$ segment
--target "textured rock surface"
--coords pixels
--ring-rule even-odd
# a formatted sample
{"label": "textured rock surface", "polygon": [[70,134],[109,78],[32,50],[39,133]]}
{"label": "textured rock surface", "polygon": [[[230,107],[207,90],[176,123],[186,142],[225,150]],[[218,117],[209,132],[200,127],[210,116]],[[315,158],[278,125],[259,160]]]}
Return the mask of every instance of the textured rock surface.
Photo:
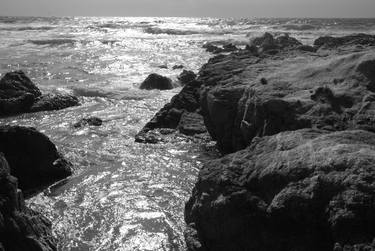
{"label": "textured rock surface", "polygon": [[141,89],[150,90],[154,89],[163,90],[173,89],[173,87],[171,79],[168,78],[157,74],[151,74],[141,83],[140,88]]}
{"label": "textured rock surface", "polygon": [[57,250],[56,241],[51,232],[51,223],[44,217],[40,214],[26,207],[24,201],[21,190],[18,189],[17,181],[16,177],[10,176],[9,166],[2,154],[0,152],[0,250],[23,251],[27,250],[34,251],[42,251]]}
{"label": "textured rock surface", "polygon": [[192,81],[196,79],[196,74],[192,71],[183,70],[183,71],[178,77],[178,79],[182,85],[185,85]]}
{"label": "textured rock surface", "polygon": [[52,183],[60,179],[65,178],[71,174],[71,165],[57,150],[54,144],[45,135],[30,127],[10,126],[0,126],[0,152],[2,152],[7,160],[11,168],[10,170],[12,175],[18,178],[19,185],[22,190],[33,190]]}
{"label": "textured rock surface", "polygon": [[40,96],[36,99],[34,103],[30,108],[30,112],[49,111],[54,110],[58,110],[63,109],[74,106],[78,106],[80,104],[78,98],[74,96],[70,95],[52,94],[48,94]]}
{"label": "textured rock surface", "polygon": [[303,129],[255,139],[248,148],[207,163],[200,172],[198,181],[193,191],[192,197],[186,205],[185,217],[189,226],[186,232],[186,239],[189,250],[260,250],[264,251],[301,250],[331,250],[348,245],[345,250],[361,250],[353,248],[355,244],[367,245],[373,241],[375,234],[375,133],[359,130],[336,132],[308,129]]}
{"label": "textured rock surface", "polygon": [[207,163],[201,171],[190,200],[186,205],[185,218],[188,225],[185,234],[188,250],[304,251],[374,250],[375,244],[375,122],[375,49],[374,36],[361,34],[338,38],[326,37],[317,39],[313,47],[304,45],[289,36],[274,37],[269,33],[254,40],[244,50],[214,57],[201,69],[197,81],[201,83],[200,104],[206,127],[222,153],[234,153]]}
{"label": "textured rock surface", "polygon": [[0,81],[0,116],[7,116],[22,113],[43,111],[52,110],[57,110],[67,108],[67,107],[79,105],[79,102],[77,98],[70,95],[50,94],[43,95],[36,85],[21,71],[8,72]]}
{"label": "textured rock surface", "polygon": [[[144,127],[135,137],[136,142],[145,143],[156,143],[161,140],[157,140],[156,134],[151,131],[155,129],[162,128],[177,129],[180,123],[181,118],[184,113],[199,113],[200,109],[200,103],[199,101],[200,97],[199,90],[201,83],[196,81],[191,81],[184,86],[180,93],[174,96],[169,103],[164,106]],[[192,120],[195,124],[191,126],[198,128],[198,125],[203,125],[203,117],[198,115]],[[182,127],[180,128],[186,127],[186,122]],[[184,128],[180,131],[184,132]],[[191,134],[192,130],[188,132]],[[199,122],[198,120],[202,120]]]}
{"label": "textured rock surface", "polygon": [[[217,140],[220,150],[225,153],[231,152],[242,149],[248,145],[254,137],[275,134],[282,131],[313,127],[331,130],[342,130],[354,128],[360,128],[368,130],[374,130],[373,108],[372,99],[375,88],[375,53],[372,36],[367,36],[340,38],[335,38],[333,43],[329,38],[315,44],[326,48],[330,44],[341,45],[333,50],[324,50],[324,56],[316,52],[299,50],[300,43],[291,37],[274,38],[269,34],[253,41],[253,47],[259,45],[257,54],[246,50],[226,55],[222,55],[212,58],[200,71],[198,81],[203,83],[201,104],[206,126],[213,138]],[[354,45],[358,39],[363,43],[371,45],[360,49]],[[276,49],[276,53],[268,54],[269,49]],[[326,92],[321,92],[322,88],[329,90],[328,97]]]}

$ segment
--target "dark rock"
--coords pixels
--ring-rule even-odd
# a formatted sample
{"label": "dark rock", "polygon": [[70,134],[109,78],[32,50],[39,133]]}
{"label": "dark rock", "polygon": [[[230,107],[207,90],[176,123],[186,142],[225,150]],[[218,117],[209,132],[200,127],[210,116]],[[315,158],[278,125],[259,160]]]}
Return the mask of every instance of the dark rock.
{"label": "dark rock", "polygon": [[3,152],[11,168],[11,174],[18,178],[20,187],[24,190],[34,190],[50,184],[58,180],[65,178],[71,174],[71,165],[57,150],[54,144],[44,135],[33,128],[16,126],[0,126],[0,152]]}
{"label": "dark rock", "polygon": [[185,112],[184,112],[181,117],[178,127],[177,127],[180,132],[186,135],[193,135],[207,132],[207,130],[205,126],[203,116],[197,113]]}
{"label": "dark rock", "polygon": [[150,74],[146,79],[140,86],[140,89],[153,90],[151,89],[166,90],[173,89],[173,87],[171,79],[168,78],[157,74]]}
{"label": "dark rock", "polygon": [[183,71],[178,77],[178,79],[182,85],[185,85],[190,82],[196,79],[196,74],[192,71],[183,70]]}
{"label": "dark rock", "polygon": [[29,93],[33,95],[35,97],[37,97],[41,95],[41,93],[38,87],[26,76],[24,72],[20,71],[13,71],[15,72],[10,72],[5,74],[4,76],[0,81],[0,89],[1,97],[4,98],[4,95],[8,97],[20,96],[18,95],[21,93]]}
{"label": "dark rock", "polygon": [[361,34],[356,34],[347,36],[339,37],[333,37],[329,36],[321,37],[315,40],[313,45],[317,48],[322,48],[320,47],[329,48],[335,48],[345,46],[355,45],[374,46],[375,44],[375,35]]}
{"label": "dark rock", "polygon": [[76,106],[80,105],[79,101],[77,97],[71,95],[53,94],[47,94],[41,96],[37,98],[32,106],[31,105],[30,112],[50,111],[53,110],[59,110],[74,106]]}
{"label": "dark rock", "polygon": [[[287,34],[274,38],[270,33],[265,33],[262,37],[254,38],[251,42],[251,46],[250,44],[249,48],[259,47],[262,51],[271,51],[275,50],[277,53],[278,49],[282,49],[295,48],[302,45],[302,43],[296,39],[291,37]],[[252,49],[253,52],[256,49]]]}
{"label": "dark rock", "polygon": [[199,91],[201,83],[197,81],[191,81],[184,86],[180,92],[180,93],[174,96],[169,103],[164,106],[143,128],[136,136],[136,142],[151,142],[149,141],[158,142],[152,139],[156,137],[152,134],[151,135],[152,140],[146,139],[150,137],[146,134],[155,129],[162,128],[177,129],[182,115],[185,112],[198,113],[200,106],[200,96]]}
{"label": "dark rock", "polygon": [[0,250],[25,251],[23,250],[42,251],[48,251],[57,250],[57,240],[52,236],[51,223],[44,216],[26,207],[21,190],[18,189],[17,181],[16,177],[10,176],[10,169],[7,162],[2,154],[0,152]]}
{"label": "dark rock", "polygon": [[168,69],[168,66],[166,65],[161,65],[157,67],[160,67],[158,68],[164,69]]}
{"label": "dark rock", "polygon": [[171,68],[174,70],[178,69],[182,69],[185,67],[182,65],[175,65]]}
{"label": "dark rock", "polygon": [[103,122],[102,119],[95,117],[88,117],[90,118],[85,118],[81,119],[76,123],[73,126],[73,127],[78,128],[86,126],[101,126]]}
{"label": "dark rock", "polygon": [[260,81],[262,85],[267,85],[268,83],[268,82],[265,78],[261,78]]}
{"label": "dark rock", "polygon": [[0,81],[0,116],[5,116],[14,115],[22,113],[43,111],[52,110],[57,110],[67,108],[67,107],[79,105],[79,100],[75,97],[70,95],[50,94],[43,95],[35,84],[21,71],[14,71],[6,74]]}
{"label": "dark rock", "polygon": [[312,251],[327,251],[344,247],[344,250],[361,250],[357,247],[371,247],[371,243],[375,236],[375,172],[375,134],[358,130],[329,133],[320,130],[305,129],[296,131],[285,132],[272,136],[254,139],[251,145],[246,149],[207,163],[200,172],[191,198],[186,205],[185,218],[188,227],[186,233],[187,246],[189,250],[245,250],[280,251],[289,250]]}
{"label": "dark rock", "polygon": [[207,52],[210,52],[216,54],[222,52],[221,48],[217,47],[219,46],[214,45],[211,43],[207,43],[203,45],[202,48],[206,49]]}

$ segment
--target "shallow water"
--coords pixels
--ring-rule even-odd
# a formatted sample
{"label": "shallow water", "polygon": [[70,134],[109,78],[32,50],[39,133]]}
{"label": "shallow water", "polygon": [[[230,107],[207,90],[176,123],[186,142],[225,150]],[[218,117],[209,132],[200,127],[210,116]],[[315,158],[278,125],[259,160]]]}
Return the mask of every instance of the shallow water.
{"label": "shallow water", "polygon": [[[80,97],[82,106],[59,111],[29,114],[2,119],[0,123],[21,124],[35,127],[47,135],[74,165],[73,176],[51,187],[42,193],[28,200],[30,206],[42,212],[52,221],[54,234],[60,239],[60,250],[184,250],[183,232],[184,228],[183,212],[185,203],[189,196],[203,159],[207,157],[201,143],[178,138],[169,143],[153,145],[138,144],[134,142],[134,136],[142,127],[179,89],[168,91],[140,91],[137,85],[150,74],[154,72],[168,76],[175,80],[181,70],[172,70],[173,65],[184,65],[186,69],[197,71],[211,57],[201,47],[206,41],[233,41],[242,46],[252,37],[267,31],[278,33],[288,32],[310,45],[318,35],[339,35],[357,32],[375,33],[375,20],[311,19],[250,19],[172,18],[26,18],[0,17],[0,74],[17,69],[23,69],[43,91],[72,93]],[[72,126],[79,118],[96,115],[104,120],[102,127],[88,127],[76,130]],[[160,69],[160,65],[167,65],[168,69]]]}

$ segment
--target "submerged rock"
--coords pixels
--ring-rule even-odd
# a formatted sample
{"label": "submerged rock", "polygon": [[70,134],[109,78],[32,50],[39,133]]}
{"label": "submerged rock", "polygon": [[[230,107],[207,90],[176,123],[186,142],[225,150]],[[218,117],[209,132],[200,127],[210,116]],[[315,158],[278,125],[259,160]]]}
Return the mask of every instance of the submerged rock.
{"label": "submerged rock", "polygon": [[140,89],[153,90],[151,89],[166,90],[173,89],[173,87],[171,79],[168,78],[157,74],[150,74],[140,86]]}
{"label": "submerged rock", "polygon": [[57,110],[67,108],[67,107],[79,105],[79,100],[75,97],[70,95],[54,94],[47,94],[43,95],[36,85],[21,71],[8,72],[0,81],[0,116],[5,116],[14,115],[22,113],[43,111],[52,110]]}
{"label": "submerged rock", "polygon": [[317,251],[332,250],[337,245],[350,247],[357,244],[365,246],[375,238],[375,168],[375,133],[357,130],[330,133],[319,130],[305,129],[296,131],[285,132],[272,136],[254,139],[253,143],[246,149],[207,163],[200,172],[191,198],[186,206],[185,217],[188,227],[186,234],[188,250],[247,250],[278,251],[288,250]]}
{"label": "submerged rock", "polygon": [[12,175],[18,178],[20,188],[27,191],[32,191],[46,185],[52,184],[54,182],[67,177],[72,173],[71,169],[72,165],[58,152],[55,145],[50,141],[48,137],[31,127],[11,126],[0,126],[0,152],[2,152],[7,160],[11,168],[10,171]]}
{"label": "submerged rock", "polygon": [[83,127],[88,125],[89,126],[101,126],[103,122],[102,119],[101,119],[97,117],[87,117],[89,118],[84,118],[79,120],[78,122],[73,125],[73,127],[78,128]]}
{"label": "submerged rock", "polygon": [[53,237],[49,220],[40,214],[26,207],[22,194],[22,190],[18,189],[17,179],[10,175],[10,169],[7,162],[2,153],[0,153],[0,250],[25,251],[25,250],[42,251],[48,251],[57,250],[57,240]]}

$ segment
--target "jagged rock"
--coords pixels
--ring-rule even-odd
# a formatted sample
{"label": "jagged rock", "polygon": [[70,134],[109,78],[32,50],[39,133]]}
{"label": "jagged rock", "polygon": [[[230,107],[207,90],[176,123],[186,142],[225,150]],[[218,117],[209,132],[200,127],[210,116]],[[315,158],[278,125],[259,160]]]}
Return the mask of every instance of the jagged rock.
{"label": "jagged rock", "polygon": [[[331,130],[343,130],[353,128],[360,128],[375,131],[373,115],[372,101],[364,101],[364,97],[370,95],[375,89],[375,76],[373,70],[375,66],[375,55],[373,47],[366,47],[361,50],[356,49],[339,52],[331,51],[324,57],[317,57],[315,53],[304,53],[298,49],[298,44],[292,39],[288,39],[292,46],[279,49],[277,57],[261,52],[259,56],[249,54],[246,50],[213,58],[201,69],[198,80],[204,84],[201,93],[201,107],[207,129],[213,138],[217,140],[218,146],[222,152],[227,153],[242,149],[250,143],[255,136],[273,135],[282,131],[313,127]],[[254,45],[276,43],[274,38],[270,35],[266,35],[259,40],[255,39]],[[259,79],[267,79],[267,84],[262,83]],[[329,97],[323,90],[331,90]]]}
{"label": "jagged rock", "polygon": [[349,248],[343,250],[360,250],[353,247],[369,247],[375,236],[375,169],[375,134],[360,130],[336,132],[330,133],[322,130],[304,129],[302,130],[285,132],[262,138],[255,138],[250,146],[243,150],[209,162],[201,170],[191,198],[186,205],[185,218],[188,225],[186,236],[188,250],[216,250],[246,250],[279,251],[289,250],[312,251],[327,251],[343,247]]}
{"label": "jagged rock", "polygon": [[196,79],[196,74],[192,71],[183,70],[183,71],[178,77],[178,79],[182,85],[185,85],[190,82]]}
{"label": "jagged rock", "polygon": [[147,133],[152,130],[159,128],[165,128],[176,129],[180,122],[181,117],[184,112],[196,112],[200,109],[199,96],[199,89],[202,83],[195,81],[191,81],[183,87],[179,94],[175,95],[168,104],[167,104],[147,123],[139,133],[135,136],[136,142],[158,142],[158,140],[154,140],[154,135],[147,136]]}
{"label": "jagged rock", "polygon": [[88,117],[90,118],[85,118],[81,119],[76,123],[73,126],[73,127],[78,128],[83,127],[88,125],[89,126],[101,126],[103,122],[102,119],[95,117]]}
{"label": "jagged rock", "polygon": [[4,116],[15,115],[21,113],[34,112],[52,110],[57,110],[67,108],[67,107],[79,105],[79,100],[75,97],[70,95],[54,94],[47,94],[43,95],[35,84],[21,71],[8,72],[0,81],[0,116]]}
{"label": "jagged rock", "polygon": [[35,97],[42,95],[42,94],[39,89],[26,75],[23,71],[13,71],[15,72],[10,72],[5,74],[3,78],[0,81],[0,93],[3,99],[5,97],[4,96],[8,97],[21,96],[18,94],[23,93],[29,93],[33,95]]}
{"label": "jagged rock", "polygon": [[152,90],[153,89],[164,90],[173,89],[173,87],[171,79],[168,78],[157,74],[150,74],[146,79],[140,86],[140,89]]}
{"label": "jagged rock", "polygon": [[3,152],[5,157],[10,165],[12,175],[18,178],[20,188],[27,191],[32,191],[41,187],[47,185],[71,175],[71,165],[57,150],[54,144],[45,135],[30,127],[12,126],[0,126],[0,152]]}
{"label": "jagged rock", "polygon": [[80,105],[78,98],[74,96],[65,94],[64,95],[60,94],[48,94],[38,97],[33,104],[30,109],[30,112],[48,111],[55,110],[59,110],[74,106],[76,106]]}
{"label": "jagged rock", "polygon": [[22,192],[18,187],[16,178],[10,175],[10,169],[7,162],[2,154],[0,152],[0,250],[25,251],[25,250],[38,251],[48,251],[57,250],[56,243],[56,239],[52,236],[51,223],[42,215],[26,207],[22,194]]}

